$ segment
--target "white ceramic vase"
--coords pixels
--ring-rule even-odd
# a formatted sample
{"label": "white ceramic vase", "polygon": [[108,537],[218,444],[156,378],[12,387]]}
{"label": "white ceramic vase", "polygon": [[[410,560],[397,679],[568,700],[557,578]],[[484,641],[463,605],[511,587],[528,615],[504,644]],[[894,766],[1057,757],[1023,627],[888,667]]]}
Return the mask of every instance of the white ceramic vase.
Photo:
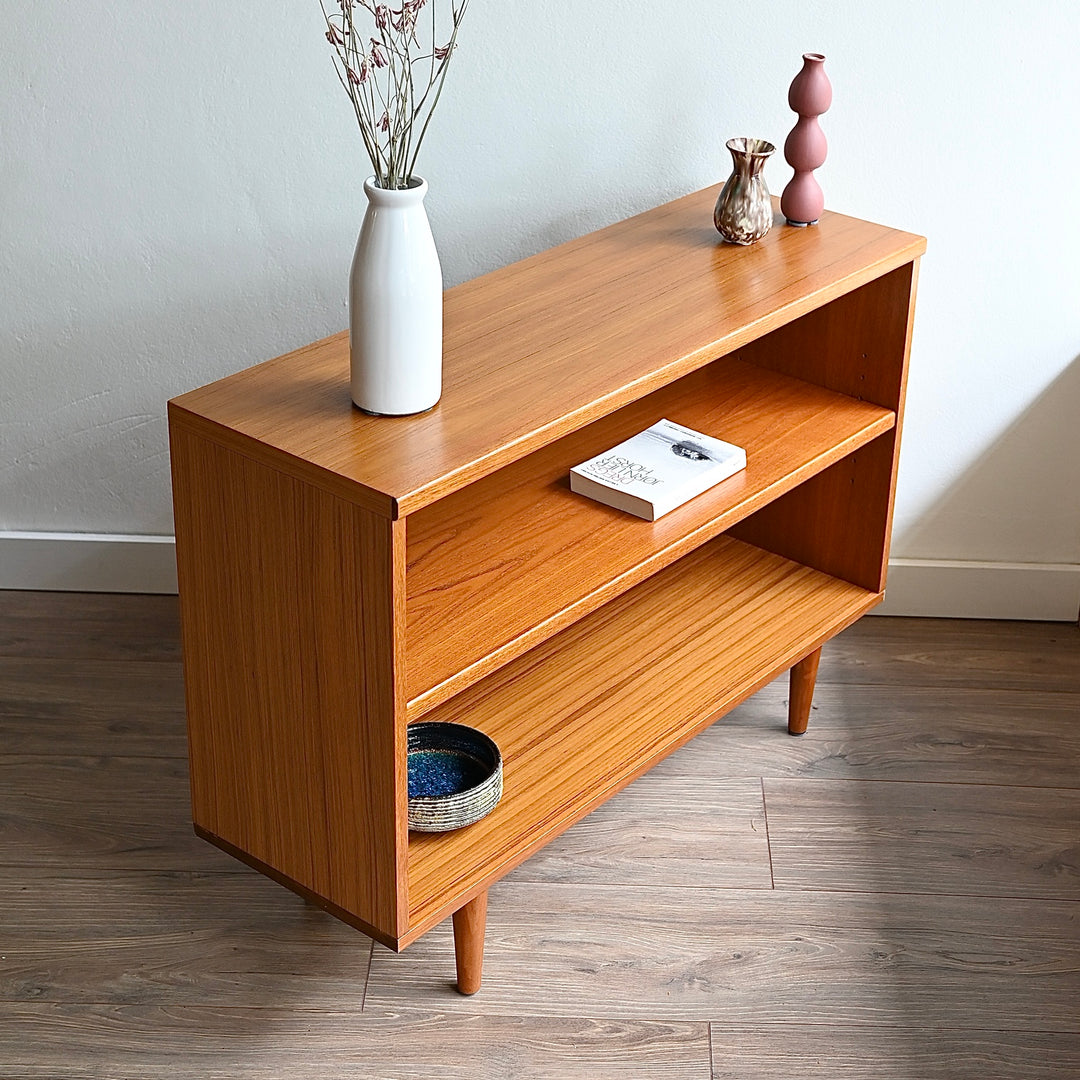
{"label": "white ceramic vase", "polygon": [[407,415],[427,411],[440,400],[442,383],[443,286],[440,262],[423,202],[428,189],[427,182],[417,177],[407,190],[381,189],[372,176],[363,183],[368,202],[351,269],[349,297],[352,401],[365,412],[381,415]]}

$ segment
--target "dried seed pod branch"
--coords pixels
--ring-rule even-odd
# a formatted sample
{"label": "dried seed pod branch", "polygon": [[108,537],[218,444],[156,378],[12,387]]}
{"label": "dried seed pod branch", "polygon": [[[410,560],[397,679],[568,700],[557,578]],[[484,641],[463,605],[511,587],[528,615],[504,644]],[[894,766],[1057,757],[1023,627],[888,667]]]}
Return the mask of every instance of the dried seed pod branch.
{"label": "dried seed pod branch", "polygon": [[[469,0],[451,0],[444,44],[440,44],[439,0],[401,0],[400,9],[367,0],[337,0],[336,9],[328,11],[324,0],[320,0],[327,28],[325,37],[334,50],[335,71],[350,99],[367,152],[380,187],[397,189],[410,186],[417,158],[435,108],[441,96],[449,63],[456,49],[458,31]],[[425,5],[430,11],[430,20],[419,18]]]}

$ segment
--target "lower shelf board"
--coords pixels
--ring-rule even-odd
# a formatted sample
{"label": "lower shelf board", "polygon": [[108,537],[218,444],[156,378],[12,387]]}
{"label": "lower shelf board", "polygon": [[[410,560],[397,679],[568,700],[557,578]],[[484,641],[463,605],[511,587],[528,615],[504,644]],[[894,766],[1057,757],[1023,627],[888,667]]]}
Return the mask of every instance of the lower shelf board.
{"label": "lower shelf board", "polygon": [[730,708],[821,644],[880,600],[881,596],[723,534],[430,712],[425,720],[466,723],[487,733],[501,746],[504,762],[504,797],[492,815],[460,831],[441,834],[410,833],[408,854],[410,939],[438,921],[477,888],[497,878]]}

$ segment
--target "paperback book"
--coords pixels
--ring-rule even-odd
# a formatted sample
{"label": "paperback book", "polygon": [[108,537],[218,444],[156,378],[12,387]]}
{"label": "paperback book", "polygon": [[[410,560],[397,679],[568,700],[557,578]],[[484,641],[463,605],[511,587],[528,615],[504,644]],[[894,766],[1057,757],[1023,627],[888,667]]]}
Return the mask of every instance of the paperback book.
{"label": "paperback book", "polygon": [[572,491],[650,521],[655,520],[745,468],[746,456],[744,449],[685,427],[663,418],[652,426],[613,448],[571,469],[570,484]]}

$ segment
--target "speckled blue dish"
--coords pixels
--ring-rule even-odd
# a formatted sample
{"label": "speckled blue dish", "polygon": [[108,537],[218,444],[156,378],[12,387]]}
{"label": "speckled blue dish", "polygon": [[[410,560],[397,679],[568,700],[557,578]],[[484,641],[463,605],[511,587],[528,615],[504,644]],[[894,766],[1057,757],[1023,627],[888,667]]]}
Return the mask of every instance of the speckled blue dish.
{"label": "speckled blue dish", "polygon": [[498,745],[482,732],[464,725],[446,723],[422,722],[408,726],[408,819],[410,829],[428,832],[450,831],[476,822],[491,812],[498,803],[502,793],[502,761]]}

